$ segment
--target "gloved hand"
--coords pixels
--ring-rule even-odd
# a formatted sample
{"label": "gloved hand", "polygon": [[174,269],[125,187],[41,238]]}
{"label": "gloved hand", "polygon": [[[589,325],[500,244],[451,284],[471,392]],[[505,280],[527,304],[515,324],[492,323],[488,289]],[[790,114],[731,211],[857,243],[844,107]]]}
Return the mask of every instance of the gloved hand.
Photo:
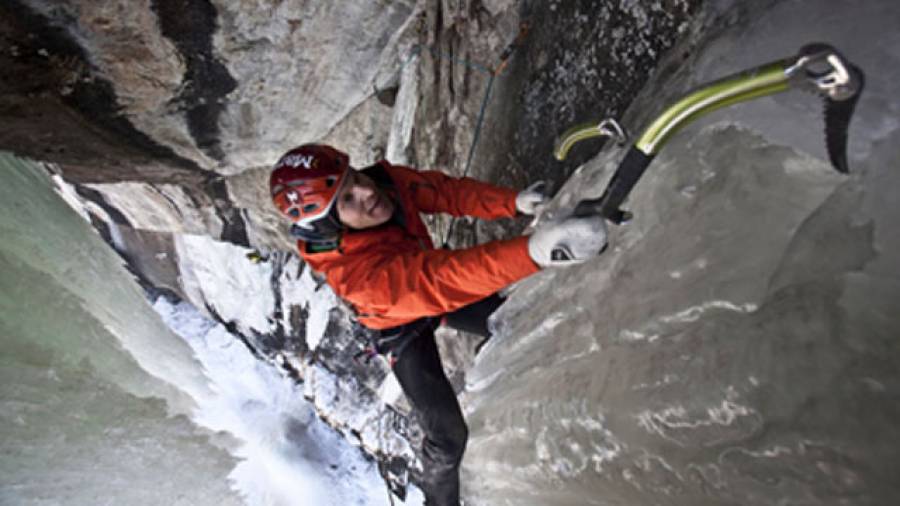
{"label": "gloved hand", "polygon": [[604,218],[598,215],[586,217],[571,217],[558,221],[545,223],[538,227],[529,239],[528,244],[529,255],[540,267],[554,267],[578,264],[598,255],[605,249],[607,238],[607,231]]}
{"label": "gloved hand", "polygon": [[526,215],[534,215],[546,204],[548,197],[543,193],[546,185],[544,181],[538,181],[520,192],[517,196],[515,202],[517,211]]}

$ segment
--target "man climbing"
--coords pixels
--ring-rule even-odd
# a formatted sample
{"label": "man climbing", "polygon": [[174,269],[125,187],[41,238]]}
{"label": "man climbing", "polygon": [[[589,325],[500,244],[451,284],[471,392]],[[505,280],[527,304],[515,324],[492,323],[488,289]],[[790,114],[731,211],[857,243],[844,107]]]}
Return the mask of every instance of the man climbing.
{"label": "man climbing", "polygon": [[491,219],[534,213],[545,197],[533,186],[519,193],[466,178],[456,179],[435,171],[420,171],[382,161],[362,170],[351,168],[348,155],[328,146],[309,144],[289,150],[276,164],[270,176],[270,194],[279,211],[291,220],[300,254],[313,270],[323,274],[334,291],[354,308],[358,322],[368,330],[376,350],[389,358],[392,370],[419,419],[424,432],[422,485],[428,506],[459,505],[459,467],[469,434],[458,402],[442,367],[433,332],[442,323],[488,337],[486,319],[502,301],[497,291],[546,267],[572,265],[597,255],[607,242],[604,221],[598,216],[566,219],[542,225],[533,234],[457,250],[436,249],[418,213],[441,213]]}

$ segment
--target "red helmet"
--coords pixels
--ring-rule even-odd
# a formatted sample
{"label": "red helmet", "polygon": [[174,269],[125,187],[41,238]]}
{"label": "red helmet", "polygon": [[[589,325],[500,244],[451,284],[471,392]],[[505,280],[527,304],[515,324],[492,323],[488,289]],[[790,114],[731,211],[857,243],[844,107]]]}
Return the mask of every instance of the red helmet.
{"label": "red helmet", "polygon": [[331,225],[340,226],[332,212],[336,196],[349,170],[349,155],[325,145],[307,144],[294,148],[283,155],[275,165],[270,176],[270,193],[276,207],[299,227],[310,230],[316,230],[320,220],[332,221]]}

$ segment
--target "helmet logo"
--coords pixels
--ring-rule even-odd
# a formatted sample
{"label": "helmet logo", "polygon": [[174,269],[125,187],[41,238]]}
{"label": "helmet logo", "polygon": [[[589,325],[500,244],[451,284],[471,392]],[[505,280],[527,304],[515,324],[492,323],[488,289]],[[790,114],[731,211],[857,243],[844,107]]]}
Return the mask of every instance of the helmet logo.
{"label": "helmet logo", "polygon": [[292,204],[296,204],[298,202],[299,198],[298,194],[294,191],[291,191],[285,195],[288,201]]}
{"label": "helmet logo", "polygon": [[287,165],[295,168],[302,167],[309,170],[315,166],[315,156],[313,155],[292,154],[287,156],[282,160],[281,165]]}

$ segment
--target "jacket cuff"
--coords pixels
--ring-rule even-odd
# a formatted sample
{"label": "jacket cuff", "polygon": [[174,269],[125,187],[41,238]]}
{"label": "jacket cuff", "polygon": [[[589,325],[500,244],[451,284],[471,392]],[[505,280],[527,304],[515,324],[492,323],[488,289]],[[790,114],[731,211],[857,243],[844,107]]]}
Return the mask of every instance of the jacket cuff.
{"label": "jacket cuff", "polygon": [[537,272],[541,271],[541,267],[532,259],[528,251],[528,246],[529,236],[526,235],[503,241],[507,245],[508,249],[506,253],[508,259],[508,263],[511,268],[517,269],[517,279],[521,279]]}

